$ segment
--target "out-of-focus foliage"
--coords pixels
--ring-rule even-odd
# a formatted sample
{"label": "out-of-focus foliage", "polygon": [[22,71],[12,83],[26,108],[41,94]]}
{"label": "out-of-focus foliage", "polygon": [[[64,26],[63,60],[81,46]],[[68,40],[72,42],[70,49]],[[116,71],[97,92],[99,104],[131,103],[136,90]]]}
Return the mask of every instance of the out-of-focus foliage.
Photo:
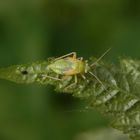
{"label": "out-of-focus foliage", "polygon": [[[140,14],[139,8],[140,6],[139,1],[133,0],[115,0],[113,1],[81,0],[7,0],[0,0],[0,63],[1,67],[8,66],[14,64],[18,64],[30,62],[38,60],[43,60],[50,56],[59,56],[73,51],[77,51],[79,55],[85,57],[101,55],[107,48],[112,47],[112,51],[107,57],[114,60],[121,55],[131,56],[139,58],[140,44],[139,35],[140,37],[140,22],[139,18]],[[52,94],[52,89],[44,86],[32,85],[16,85],[5,81],[0,81],[0,138],[4,140],[24,140],[55,139],[59,140],[72,139],[76,134],[86,130],[99,128],[107,124],[103,117],[96,112],[91,111],[87,112],[80,112],[81,108],[83,108],[82,102],[69,96],[67,96],[60,94]]]}
{"label": "out-of-focus foliage", "polygon": [[107,129],[101,129],[94,131],[85,132],[78,135],[76,137],[74,140],[102,140],[106,138],[109,140],[128,140],[128,138],[120,133],[119,131],[111,130],[113,129],[109,129],[105,128]]}

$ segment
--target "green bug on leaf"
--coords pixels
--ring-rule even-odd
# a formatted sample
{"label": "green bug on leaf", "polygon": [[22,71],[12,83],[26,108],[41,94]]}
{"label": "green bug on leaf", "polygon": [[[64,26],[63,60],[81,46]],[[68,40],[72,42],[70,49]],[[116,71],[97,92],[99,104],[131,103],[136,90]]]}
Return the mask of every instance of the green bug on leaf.
{"label": "green bug on leaf", "polygon": [[[88,73],[92,75],[98,82],[104,86],[98,77],[90,71],[91,67],[93,67],[97,62],[101,60],[103,56],[104,56],[108,53],[110,49],[108,49],[102,56],[98,58],[96,62],[90,65],[88,63],[85,59],[84,61],[83,58],[77,58],[77,56],[76,52],[73,52],[57,58],[53,61],[51,62],[53,63],[49,64],[47,68],[55,73],[59,75],[61,75],[65,77],[65,79],[71,77],[69,76],[73,76],[75,80],[75,82],[67,87],[70,87],[76,84],[77,84],[77,76],[80,75],[84,79],[85,79],[87,78],[83,75],[87,73]],[[47,78],[51,78],[55,80],[64,80],[63,78],[61,79],[53,77],[49,77]]]}
{"label": "green bug on leaf", "polygon": [[68,88],[69,88],[77,84],[78,80],[78,78],[76,77],[81,76],[85,81],[86,79],[86,78],[85,74],[88,73],[92,75],[102,86],[104,86],[100,79],[93,73],[90,71],[93,69],[97,62],[101,60],[102,58],[110,49],[108,49],[101,57],[96,60],[93,64],[89,65],[88,61],[84,60],[82,59],[84,58],[77,58],[76,52],[73,52],[57,58],[50,61],[50,63],[49,63],[46,61],[23,65],[17,65],[6,68],[4,68],[0,69],[0,78],[6,79],[17,83],[31,83],[35,82],[42,83],[47,83],[48,80],[46,79],[51,79],[57,81],[63,82],[68,83],[66,82],[74,78],[74,82],[71,84],[67,84],[69,85],[65,87]]}

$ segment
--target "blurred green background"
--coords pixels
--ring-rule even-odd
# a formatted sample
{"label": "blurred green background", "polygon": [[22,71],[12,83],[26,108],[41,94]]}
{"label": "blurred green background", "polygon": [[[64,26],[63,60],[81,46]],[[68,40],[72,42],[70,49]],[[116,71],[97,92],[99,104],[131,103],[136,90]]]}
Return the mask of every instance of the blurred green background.
{"label": "blurred green background", "polygon": [[[21,64],[46,59],[51,56],[59,56],[74,51],[85,58],[92,56],[98,57],[109,48],[112,48],[111,52],[104,58],[110,61],[116,61],[118,56],[130,56],[134,58],[140,58],[139,52],[140,50],[140,0],[57,0],[0,0],[0,66],[2,67],[17,64]],[[0,140],[47,140],[45,139],[54,140],[77,140],[76,137],[82,133],[108,127],[108,120],[95,111],[83,111],[84,106],[80,100],[67,95],[59,94],[54,92],[52,87],[48,86],[34,85],[16,85],[16,84],[1,80],[0,83]]]}

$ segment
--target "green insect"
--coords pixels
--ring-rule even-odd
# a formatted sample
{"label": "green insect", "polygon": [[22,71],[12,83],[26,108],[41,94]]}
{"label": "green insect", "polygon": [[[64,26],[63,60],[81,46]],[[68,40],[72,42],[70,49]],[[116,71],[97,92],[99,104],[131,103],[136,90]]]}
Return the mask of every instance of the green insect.
{"label": "green insect", "polygon": [[57,58],[53,61],[51,62],[53,63],[49,64],[47,68],[55,73],[59,75],[63,76],[65,77],[61,79],[54,77],[49,77],[47,78],[51,78],[55,80],[64,80],[72,76],[73,76],[75,80],[74,80],[75,82],[67,87],[70,87],[78,83],[77,77],[79,75],[81,75],[82,78],[85,79],[87,78],[83,75],[86,73],[88,73],[92,75],[98,82],[104,86],[99,78],[94,74],[90,71],[91,67],[92,67],[99,61],[108,53],[110,49],[108,49],[102,56],[98,58],[96,62],[90,65],[88,63],[85,59],[84,61],[83,58],[77,58],[77,56],[76,52],[73,52]]}

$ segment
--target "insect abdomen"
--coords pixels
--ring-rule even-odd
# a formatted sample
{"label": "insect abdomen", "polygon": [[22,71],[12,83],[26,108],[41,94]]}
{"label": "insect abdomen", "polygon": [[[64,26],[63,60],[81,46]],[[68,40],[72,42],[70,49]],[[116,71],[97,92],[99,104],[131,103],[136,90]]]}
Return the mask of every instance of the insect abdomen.
{"label": "insect abdomen", "polygon": [[65,72],[71,70],[72,68],[72,63],[67,61],[68,60],[62,59],[59,60],[53,63],[48,66],[48,69],[50,69],[57,74],[64,75],[65,75]]}
{"label": "insect abdomen", "polygon": [[84,66],[85,66],[83,62],[79,60],[71,58],[66,58],[68,59],[61,59],[53,63],[48,66],[48,69],[50,69],[56,73],[56,74],[65,75],[69,76],[74,75],[81,73],[85,72],[84,71]]}

